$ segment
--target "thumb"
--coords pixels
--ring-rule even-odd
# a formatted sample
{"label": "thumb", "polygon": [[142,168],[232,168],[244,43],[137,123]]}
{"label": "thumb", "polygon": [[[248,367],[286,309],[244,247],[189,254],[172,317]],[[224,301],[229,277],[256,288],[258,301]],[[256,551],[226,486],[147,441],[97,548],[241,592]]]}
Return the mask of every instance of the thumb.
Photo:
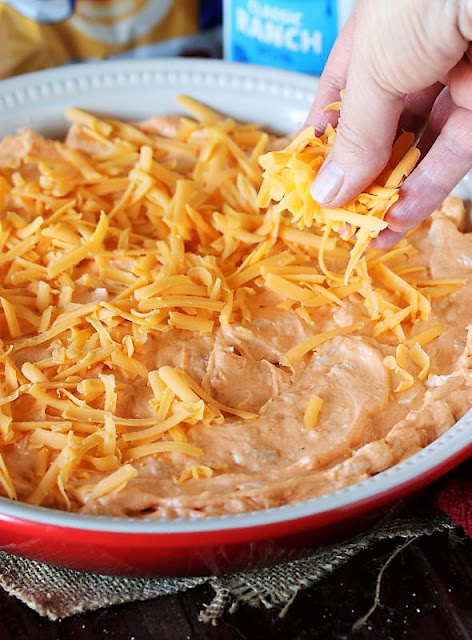
{"label": "thumb", "polygon": [[341,206],[350,201],[372,182],[385,166],[390,155],[400,117],[404,104],[404,94],[391,88],[386,88],[378,81],[377,76],[382,74],[381,69],[386,66],[383,62],[383,49],[376,55],[371,39],[377,37],[372,33],[380,27],[369,20],[361,5],[356,15],[352,53],[338,125],[336,141],[328,157],[319,172],[312,186],[311,192],[314,199],[325,206]]}
{"label": "thumb", "polygon": [[[403,97],[390,94],[376,84],[371,77],[366,78],[366,71],[353,69],[349,77],[338,123],[336,141],[328,157],[322,166],[311,187],[311,194],[316,201],[323,205],[332,207],[341,206],[351,201],[371,183],[382,170],[389,159],[404,101]],[[363,87],[360,92],[357,87]]]}

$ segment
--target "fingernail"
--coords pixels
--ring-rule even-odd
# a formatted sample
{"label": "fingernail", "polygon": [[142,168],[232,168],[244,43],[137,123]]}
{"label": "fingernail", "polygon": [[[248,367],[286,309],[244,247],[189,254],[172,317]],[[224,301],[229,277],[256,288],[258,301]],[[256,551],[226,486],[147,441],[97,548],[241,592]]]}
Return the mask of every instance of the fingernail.
{"label": "fingernail", "polygon": [[338,194],[344,182],[344,171],[333,160],[329,160],[324,163],[315,179],[311,185],[310,192],[314,200],[322,204],[329,204]]}
{"label": "fingernail", "polygon": [[405,234],[412,226],[409,218],[402,215],[398,217],[398,213],[396,210],[394,216],[388,213],[385,219],[388,223],[388,227],[392,232]]}

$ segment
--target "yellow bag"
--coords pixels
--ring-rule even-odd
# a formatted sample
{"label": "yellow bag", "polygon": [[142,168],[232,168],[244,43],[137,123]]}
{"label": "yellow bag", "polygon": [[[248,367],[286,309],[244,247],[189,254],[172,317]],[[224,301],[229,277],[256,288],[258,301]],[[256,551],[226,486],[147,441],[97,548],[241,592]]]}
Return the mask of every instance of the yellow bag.
{"label": "yellow bag", "polygon": [[11,0],[0,3],[0,77],[4,78],[13,75],[84,59],[113,57],[121,54],[150,55],[173,55],[177,53],[175,46],[166,50],[165,41],[199,32],[199,0],[76,0],[75,4],[70,0],[71,14],[65,19],[55,22],[44,21],[57,19],[58,13],[52,10],[60,6],[63,15],[68,13],[69,0],[63,0],[63,6],[56,0],[55,4],[48,0]]}

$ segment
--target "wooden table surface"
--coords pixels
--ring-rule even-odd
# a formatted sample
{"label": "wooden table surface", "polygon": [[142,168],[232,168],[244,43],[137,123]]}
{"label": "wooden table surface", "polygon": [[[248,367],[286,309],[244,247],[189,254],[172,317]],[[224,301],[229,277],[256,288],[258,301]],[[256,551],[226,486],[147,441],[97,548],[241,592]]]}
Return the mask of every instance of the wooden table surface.
{"label": "wooden table surface", "polygon": [[201,587],[180,595],[161,597],[148,601],[117,606],[52,622],[41,617],[19,601],[0,590],[0,640],[9,640],[254,640],[320,640],[356,638],[370,640],[472,640],[472,541],[464,536],[452,537],[448,534],[435,534],[411,544],[395,557],[385,570],[381,583],[379,606],[358,632],[352,633],[352,624],[367,612],[372,605],[378,573],[399,543],[391,541],[381,543],[371,550],[362,553],[317,585],[301,593],[294,602],[285,618],[279,619],[277,611],[260,609],[242,608],[232,615],[227,615],[218,626],[199,623],[198,616],[203,604],[211,601],[212,591],[210,587]]}

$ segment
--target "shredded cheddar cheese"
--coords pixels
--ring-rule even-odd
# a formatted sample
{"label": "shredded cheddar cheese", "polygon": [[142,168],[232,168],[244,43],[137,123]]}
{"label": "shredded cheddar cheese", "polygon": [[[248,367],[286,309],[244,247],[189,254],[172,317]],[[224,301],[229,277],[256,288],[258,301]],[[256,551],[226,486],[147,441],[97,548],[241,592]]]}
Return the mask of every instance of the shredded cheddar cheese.
{"label": "shredded cheddar cheese", "polygon": [[425,380],[428,376],[430,368],[431,362],[430,356],[424,351],[419,340],[423,338],[427,339],[426,335],[437,337],[438,333],[438,327],[432,327],[421,334],[418,341],[413,338],[397,345],[395,356],[391,355],[386,357],[384,361],[385,366],[399,377],[400,382],[394,390],[397,393],[410,389],[414,384],[414,377],[406,368],[409,361],[420,367],[421,370],[417,373],[417,379],[421,381]]}
{"label": "shredded cheddar cheese", "polygon": [[[220,328],[235,322],[243,325],[252,319],[251,298],[262,290],[269,292],[280,309],[291,310],[312,330],[312,335],[280,356],[281,366],[292,367],[320,346],[340,336],[365,334],[398,351],[383,362],[398,380],[397,393],[415,384],[409,366],[421,382],[427,377],[431,363],[424,347],[445,330],[438,325],[416,333],[415,324],[428,319],[432,299],[457,288],[462,281],[431,280],[417,268],[404,271],[404,261],[416,252],[406,239],[389,252],[372,251],[368,242],[387,226],[383,217],[398,198],[399,186],[418,158],[409,135],[398,138],[390,164],[377,182],[344,209],[327,210],[309,197],[309,186],[334,142],[335,132],[330,128],[318,139],[310,128],[298,135],[285,150],[265,153],[271,137],[256,126],[236,122],[183,95],[178,100],[197,119],[181,118],[174,136],[167,137],[146,127],[96,117],[77,109],[69,109],[72,142],[56,143],[32,136],[29,152],[0,169],[3,214],[0,223],[0,444],[4,447],[20,442],[35,455],[35,489],[21,498],[32,504],[60,504],[69,510],[77,498],[84,502],[117,493],[137,478],[137,465],[148,456],[177,461],[181,470],[176,485],[226,472],[226,465],[206,463],[204,450],[192,442],[192,428],[217,426],[226,420],[256,420],[257,413],[221,403],[182,367],[156,365],[150,356],[154,337],[174,331],[211,337]],[[363,317],[325,331],[317,330],[317,312],[343,308],[350,296],[362,301]],[[18,498],[5,457],[0,454],[0,486],[5,496]],[[312,394],[304,415],[304,428],[315,429],[323,400]],[[145,399],[143,413],[128,413],[136,394]],[[92,153],[73,147],[74,135],[92,146]],[[189,459],[203,458],[200,464],[189,464]]]}
{"label": "shredded cheddar cheese", "polygon": [[191,465],[185,468],[182,472],[179,478],[174,478],[174,483],[178,485],[182,484],[187,481],[192,479],[197,480],[204,478],[208,478],[213,476],[215,471],[223,472],[227,470],[227,465],[223,464],[213,464],[209,465]]}
{"label": "shredded cheddar cheese", "polygon": [[312,351],[324,343],[329,341],[338,336],[349,334],[359,330],[363,327],[363,323],[356,323],[356,324],[343,328],[327,331],[314,336],[297,345],[284,354],[281,359],[281,364],[285,366],[289,366],[300,359],[309,352]]}
{"label": "shredded cheddar cheese", "polygon": [[385,357],[384,362],[385,367],[390,370],[396,375],[398,379],[398,383],[394,390],[395,393],[399,393],[407,390],[411,388],[414,384],[414,379],[412,375],[398,364],[395,356],[392,355]]}
{"label": "shredded cheddar cheese", "polygon": [[323,402],[322,398],[314,394],[310,398],[304,413],[304,429],[314,429],[316,426],[322,406]]}
{"label": "shredded cheddar cheese", "polygon": [[[393,185],[372,185],[367,192],[359,195],[357,199],[344,208],[328,209],[315,202],[310,196],[310,186],[334,142],[335,131],[329,127],[321,138],[316,137],[313,129],[309,128],[302,132],[292,141],[284,152],[272,152],[261,157],[260,162],[264,169],[263,180],[258,199],[258,204],[263,207],[268,207],[272,199],[277,202],[276,209],[288,210],[299,229],[313,226],[317,233],[324,231],[325,243],[331,234],[336,233],[348,242],[350,259],[343,274],[344,282],[348,282],[357,262],[363,254],[369,243],[370,239],[375,237],[388,225],[383,219],[389,208],[398,200],[398,188],[405,176],[413,168],[411,158],[418,155],[415,149],[407,150],[404,157],[399,163],[397,169],[398,178],[395,183],[394,176],[390,175],[388,179]],[[393,155],[398,155],[398,149],[403,149],[409,138],[405,135],[398,140]],[[320,257],[320,266],[325,272],[322,257]]]}
{"label": "shredded cheddar cheese", "polygon": [[409,350],[409,355],[412,361],[420,367],[422,368],[418,375],[418,380],[425,380],[428,375],[431,363],[429,355],[426,353],[417,341]]}
{"label": "shredded cheddar cheese", "polygon": [[[371,239],[377,237],[380,231],[386,228],[385,215],[398,198],[398,190],[405,177],[411,172],[419,158],[419,151],[411,145],[411,135],[406,133],[399,137],[394,147],[390,161],[379,180],[379,184],[375,184],[344,208],[329,209],[318,204],[310,195],[310,186],[334,143],[336,132],[329,126],[321,137],[316,137],[314,129],[310,127],[301,132],[288,146],[284,151],[267,153],[260,158],[260,163],[264,170],[263,179],[258,198],[259,207],[268,207],[271,201],[276,201],[275,209],[288,211],[299,229],[313,226],[317,232],[326,231],[326,238],[335,232],[349,244],[350,258],[343,274],[344,283],[347,283],[358,261],[364,253]],[[326,108],[337,108],[339,103],[334,103]]]}

